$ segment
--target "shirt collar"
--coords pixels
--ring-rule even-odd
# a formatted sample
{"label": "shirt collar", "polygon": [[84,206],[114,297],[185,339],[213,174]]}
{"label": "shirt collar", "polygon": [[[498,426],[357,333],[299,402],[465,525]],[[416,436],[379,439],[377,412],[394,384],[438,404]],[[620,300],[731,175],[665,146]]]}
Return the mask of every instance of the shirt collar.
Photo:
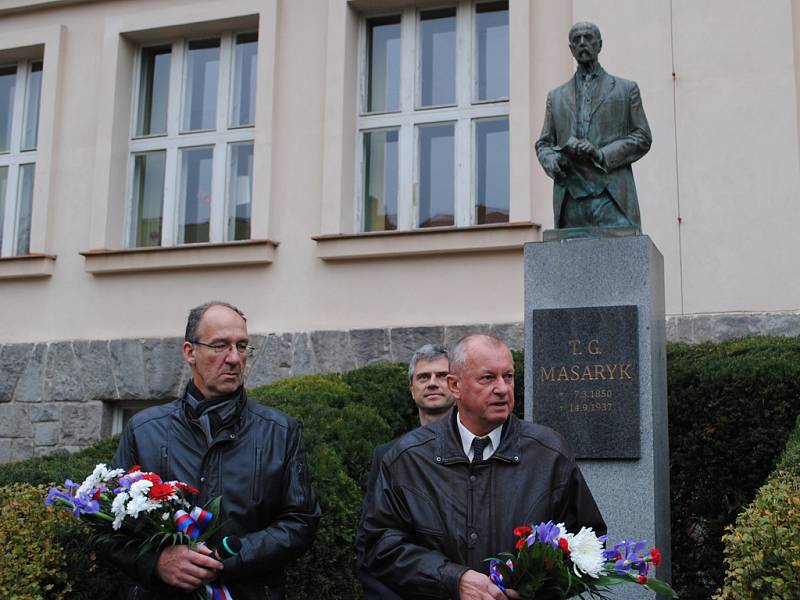
{"label": "shirt collar", "polygon": [[[474,454],[472,447],[472,441],[477,436],[467,429],[463,424],[460,418],[460,414],[457,413],[456,418],[457,425],[464,453],[471,462]],[[490,442],[484,450],[483,457],[485,461],[496,451],[499,446],[502,433],[503,424],[501,424],[491,431],[488,435]]]}
{"label": "shirt collar", "polygon": [[600,62],[596,62],[588,69],[584,69],[579,65],[576,71],[576,76],[580,79],[584,75],[591,75],[593,79],[598,76],[602,73],[602,68],[599,63]]}

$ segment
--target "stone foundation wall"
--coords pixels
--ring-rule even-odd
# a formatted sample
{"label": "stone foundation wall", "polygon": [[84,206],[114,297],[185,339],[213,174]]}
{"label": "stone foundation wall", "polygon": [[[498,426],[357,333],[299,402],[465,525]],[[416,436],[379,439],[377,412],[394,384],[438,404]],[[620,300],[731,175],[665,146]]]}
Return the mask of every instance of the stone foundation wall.
{"label": "stone foundation wall", "polygon": [[[55,452],[76,451],[110,434],[112,407],[161,402],[176,398],[189,380],[190,371],[181,359],[182,338],[156,338],[0,344],[0,464]],[[377,362],[407,362],[416,348],[426,343],[439,343],[450,347],[464,334],[470,332],[490,333],[502,339],[513,349],[522,349],[524,345],[523,327],[521,323],[331,331],[251,335],[252,343],[258,350],[248,363],[247,385],[251,387],[267,384],[285,377],[314,373],[344,371]],[[667,336],[670,341],[703,342],[757,335],[800,336],[800,312],[673,316],[667,318]]]}

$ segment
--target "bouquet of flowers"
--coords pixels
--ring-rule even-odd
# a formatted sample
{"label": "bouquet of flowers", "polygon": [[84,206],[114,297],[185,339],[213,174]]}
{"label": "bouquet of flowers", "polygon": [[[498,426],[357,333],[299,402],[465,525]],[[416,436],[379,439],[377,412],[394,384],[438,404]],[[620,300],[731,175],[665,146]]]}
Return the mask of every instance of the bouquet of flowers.
{"label": "bouquet of flowers", "polygon": [[[139,548],[139,554],[171,545],[186,544],[192,547],[205,543],[218,529],[217,519],[221,498],[216,498],[203,507],[193,506],[186,497],[199,494],[199,490],[179,481],[164,481],[155,473],[142,471],[138,465],[126,472],[122,469],[108,469],[105,464],[98,464],[90,475],[80,484],[66,479],[63,489],[52,487],[44,501],[46,505],[67,509],[99,531],[100,535],[123,539]],[[195,597],[201,600],[221,598],[231,600],[231,594],[221,582],[216,582],[195,591]]]}
{"label": "bouquet of flowers", "polygon": [[586,594],[591,598],[603,598],[610,586],[626,583],[637,584],[648,590],[674,598],[678,597],[668,584],[649,576],[651,567],[657,567],[661,561],[661,555],[657,548],[647,549],[644,541],[623,540],[610,550],[604,550],[606,536],[598,537],[591,528],[583,528],[576,534],[567,532],[563,523],[555,524],[551,521],[537,525],[517,527],[513,532],[517,538],[516,553],[503,552],[496,558],[488,558],[491,579],[503,592],[512,588],[525,600],[561,600]]}

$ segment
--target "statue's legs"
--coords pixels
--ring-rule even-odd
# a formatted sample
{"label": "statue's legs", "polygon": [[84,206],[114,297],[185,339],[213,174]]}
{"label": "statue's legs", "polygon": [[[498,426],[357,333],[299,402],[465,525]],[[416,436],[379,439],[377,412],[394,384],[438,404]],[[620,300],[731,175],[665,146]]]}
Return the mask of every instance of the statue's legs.
{"label": "statue's legs", "polygon": [[559,228],[576,227],[624,227],[629,228],[634,226],[607,191],[603,191],[600,195],[575,199],[567,192],[564,199]]}

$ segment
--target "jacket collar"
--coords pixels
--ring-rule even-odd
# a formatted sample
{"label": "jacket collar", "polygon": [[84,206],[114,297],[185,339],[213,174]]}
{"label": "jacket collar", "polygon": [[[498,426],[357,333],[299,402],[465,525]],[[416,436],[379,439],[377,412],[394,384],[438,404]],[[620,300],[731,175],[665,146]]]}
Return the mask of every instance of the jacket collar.
{"label": "jacket collar", "polygon": [[[464,453],[461,440],[456,421],[457,415],[457,410],[454,406],[445,418],[431,426],[434,430],[436,437],[436,443],[434,447],[434,461],[446,465],[461,463],[470,464]],[[510,463],[519,463],[521,458],[519,447],[520,424],[518,418],[512,414],[504,424],[499,446],[488,460],[498,460]]]}

